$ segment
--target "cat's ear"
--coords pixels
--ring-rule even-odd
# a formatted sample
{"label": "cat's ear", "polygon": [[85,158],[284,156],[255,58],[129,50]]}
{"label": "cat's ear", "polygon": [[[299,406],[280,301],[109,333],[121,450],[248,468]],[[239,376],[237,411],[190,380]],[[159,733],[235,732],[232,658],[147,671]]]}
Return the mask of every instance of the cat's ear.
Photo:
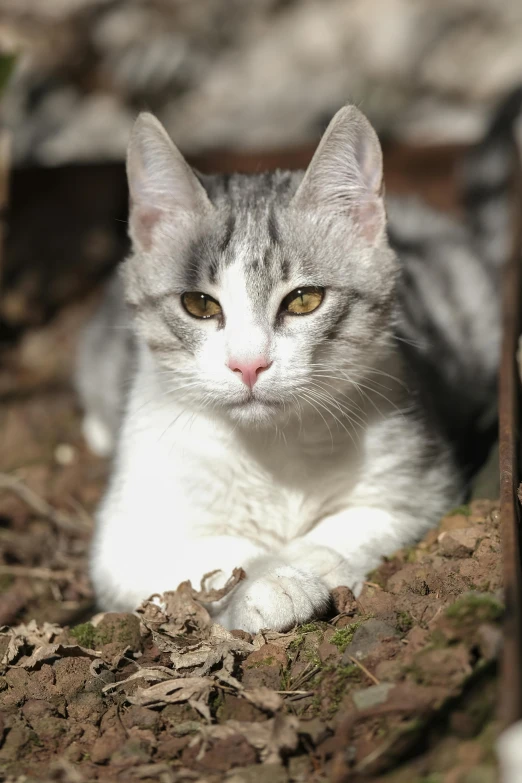
{"label": "cat's ear", "polygon": [[131,134],[127,155],[127,173],[130,197],[130,231],[132,239],[140,249],[147,250],[151,245],[153,231],[157,223],[165,217],[172,221],[201,216],[212,209],[209,199],[204,189],[160,122],[150,113],[143,113],[138,116]]}
{"label": "cat's ear", "polygon": [[341,215],[349,214],[365,239],[373,245],[383,236],[385,225],[385,210],[383,200],[383,176],[382,153],[377,134],[365,116],[355,106],[344,106],[332,119],[318,147],[293,200],[294,206],[315,211],[324,209]]}

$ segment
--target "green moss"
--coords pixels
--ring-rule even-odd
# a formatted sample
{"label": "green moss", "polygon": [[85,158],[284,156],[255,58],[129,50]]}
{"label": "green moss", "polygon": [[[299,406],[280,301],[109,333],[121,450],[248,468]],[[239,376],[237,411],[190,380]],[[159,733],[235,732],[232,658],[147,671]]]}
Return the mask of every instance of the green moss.
{"label": "green moss", "polygon": [[360,678],[361,670],[357,665],[353,664],[348,664],[342,666],[336,667],[332,667],[332,671],[334,671],[340,679],[344,681],[348,679]]}
{"label": "green moss", "polygon": [[340,652],[344,652],[346,648],[351,642],[356,631],[367,617],[337,630],[329,641],[338,648]]}
{"label": "green moss", "polygon": [[360,680],[361,672],[358,666],[351,664],[341,666],[327,665],[310,682],[310,688],[315,691],[311,705],[312,711],[315,715],[319,715],[323,710],[323,702],[326,701],[328,705],[326,712],[328,717],[332,717],[338,710],[340,704],[346,692],[349,682],[356,682]]}
{"label": "green moss", "polygon": [[347,686],[349,681],[358,680],[360,677],[360,670],[356,665],[350,664],[351,665],[342,666],[336,669],[334,673],[334,680],[330,689],[331,706],[329,713],[334,714],[338,709],[341,701],[345,694]]}
{"label": "green moss", "polygon": [[444,648],[450,646],[450,643],[441,629],[434,629],[430,635],[430,642],[429,646],[436,649]]}
{"label": "green moss", "polygon": [[454,516],[459,515],[470,516],[471,514],[471,510],[469,505],[460,505],[448,513],[447,516]]}
{"label": "green moss", "polygon": [[411,615],[408,611],[403,610],[396,613],[396,627],[401,633],[405,633],[413,627],[414,621]]}
{"label": "green moss", "polygon": [[14,577],[9,574],[5,574],[0,577],[0,593],[7,591],[12,585],[14,581]]}
{"label": "green moss", "polygon": [[291,641],[287,648],[287,651],[292,652],[297,652],[301,648],[304,643],[305,637],[304,635],[301,635]]}
{"label": "green moss", "polygon": [[320,630],[316,623],[308,623],[301,626],[297,629],[299,634],[303,634],[310,633],[315,631]]}
{"label": "green moss", "polygon": [[96,649],[96,638],[97,636],[95,627],[89,622],[75,626],[71,629],[70,633],[78,642],[80,646],[90,649]]}
{"label": "green moss", "polygon": [[424,673],[421,669],[417,664],[414,663],[404,668],[404,673],[410,676],[416,684],[421,685],[425,682],[425,677]]}
{"label": "green moss", "polygon": [[322,667],[322,662],[319,656],[317,651],[312,649],[304,650],[303,656],[306,660],[313,664],[314,667]]}
{"label": "green moss", "polygon": [[483,622],[499,622],[502,618],[504,614],[504,608],[501,602],[496,599],[492,594],[482,594],[470,593],[462,596],[447,608],[445,613],[447,617],[460,623],[468,621],[479,624]]}
{"label": "green moss", "polygon": [[115,642],[123,644],[130,644],[133,640],[133,629],[130,629],[127,620],[121,620],[121,619],[116,622],[105,626],[101,625],[96,631],[96,640],[101,645],[107,644]]}
{"label": "green moss", "polygon": [[380,572],[380,566],[369,573],[368,576],[367,581],[376,584],[385,590],[386,587],[386,580]]}
{"label": "green moss", "polygon": [[114,617],[109,614],[105,616],[99,625],[95,630],[95,643],[99,646],[103,646],[109,644],[117,644],[126,647],[136,648],[139,644],[139,619],[130,614],[123,617]]}
{"label": "green moss", "polygon": [[6,87],[10,79],[15,67],[17,57],[13,54],[8,53],[0,55],[0,94],[2,94]]}
{"label": "green moss", "polygon": [[216,718],[220,719],[224,704],[224,696],[223,691],[219,690],[211,695],[209,702],[211,712]]}
{"label": "green moss", "polygon": [[321,628],[317,623],[308,623],[296,628],[298,636],[287,646],[287,651],[292,652],[296,652],[302,648],[305,642],[305,637],[309,634],[316,632],[319,632],[320,636],[318,638],[318,645],[323,641],[324,633]]}
{"label": "green moss", "polygon": [[417,562],[417,557],[418,551],[416,547],[413,546],[404,550],[404,558],[405,562],[409,563],[413,563]]}
{"label": "green moss", "polygon": [[265,666],[270,666],[274,664],[275,660],[273,656],[269,656],[266,658],[261,660],[247,665],[246,668],[251,669],[256,669]]}

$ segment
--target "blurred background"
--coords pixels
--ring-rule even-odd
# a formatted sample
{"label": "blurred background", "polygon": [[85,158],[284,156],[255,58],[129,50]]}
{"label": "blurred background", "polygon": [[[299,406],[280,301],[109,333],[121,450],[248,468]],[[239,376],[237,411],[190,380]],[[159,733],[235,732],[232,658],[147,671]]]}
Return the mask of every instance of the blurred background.
{"label": "blurred background", "polygon": [[[10,131],[9,229],[5,246],[0,303],[0,340],[12,340],[27,325],[43,324],[64,302],[95,285],[126,251],[126,191],[122,164],[130,128],[139,109],[156,112],[182,150],[203,170],[257,170],[272,166],[304,166],[328,121],[343,102],[356,102],[373,122],[385,145],[388,187],[406,189],[411,182],[440,205],[451,206],[451,156],[447,145],[470,143],[479,138],[493,107],[522,77],[522,2],[501,0],[0,0],[0,52],[4,58],[0,124]],[[414,155],[419,146],[435,145],[438,153]],[[10,56],[17,57],[7,79]]]}
{"label": "blurred background", "polygon": [[14,162],[56,165],[64,162],[121,160],[135,112],[144,107],[156,112],[184,151],[194,153],[216,148],[254,150],[315,142],[327,119],[348,99],[358,104],[380,132],[417,142],[470,141],[479,135],[488,112],[502,94],[519,81],[522,70],[522,4],[513,0],[0,0],[0,47],[21,53],[19,63],[3,102],[3,119],[14,131]]}

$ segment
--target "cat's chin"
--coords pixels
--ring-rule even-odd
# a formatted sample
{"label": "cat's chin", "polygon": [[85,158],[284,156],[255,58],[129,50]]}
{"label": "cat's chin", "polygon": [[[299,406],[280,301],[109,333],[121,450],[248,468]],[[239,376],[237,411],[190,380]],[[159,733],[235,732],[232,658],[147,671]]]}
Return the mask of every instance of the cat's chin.
{"label": "cat's chin", "polygon": [[226,410],[226,416],[236,424],[245,426],[268,427],[278,423],[287,416],[287,411],[281,403],[256,399],[251,399],[245,402],[227,405]]}

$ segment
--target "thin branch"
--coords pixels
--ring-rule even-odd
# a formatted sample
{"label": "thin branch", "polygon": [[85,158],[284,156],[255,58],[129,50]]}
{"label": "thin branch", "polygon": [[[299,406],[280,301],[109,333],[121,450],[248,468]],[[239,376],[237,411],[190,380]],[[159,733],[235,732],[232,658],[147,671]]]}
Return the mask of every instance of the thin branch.
{"label": "thin branch", "polygon": [[47,568],[35,567],[31,567],[16,565],[0,564],[0,576],[6,575],[16,577],[27,577],[47,581],[72,581],[74,578],[74,573],[69,570],[52,570]]}
{"label": "thin branch", "polygon": [[383,590],[382,586],[377,583],[370,581],[364,581],[363,584],[377,589],[381,591]]}
{"label": "thin branch", "polygon": [[379,685],[380,681],[359,661],[355,658],[351,656],[348,656],[349,660],[354,664],[360,668],[363,672],[374,684]]}
{"label": "thin branch", "polygon": [[0,473],[0,490],[10,491],[14,494],[32,510],[37,514],[48,519],[57,527],[67,531],[89,531],[91,528],[82,520],[78,517],[74,518],[61,511],[54,508],[46,501],[25,484],[20,478],[6,473]]}

